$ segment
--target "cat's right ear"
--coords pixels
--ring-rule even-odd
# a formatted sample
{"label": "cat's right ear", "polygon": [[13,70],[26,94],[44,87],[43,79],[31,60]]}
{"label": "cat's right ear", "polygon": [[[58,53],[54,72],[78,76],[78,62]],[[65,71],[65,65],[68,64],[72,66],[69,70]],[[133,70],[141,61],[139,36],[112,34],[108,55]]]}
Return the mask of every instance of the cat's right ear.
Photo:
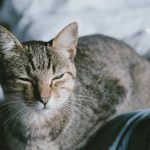
{"label": "cat's right ear", "polygon": [[19,53],[21,49],[23,49],[22,45],[15,37],[15,36],[6,29],[4,27],[0,26],[0,55],[1,53],[4,57],[5,58],[10,58],[15,55]]}
{"label": "cat's right ear", "polygon": [[72,23],[67,26],[57,34],[57,35],[54,39],[52,45],[52,46],[56,48],[56,50],[60,55],[61,53],[63,57],[67,58],[74,59],[74,58],[76,54],[76,49],[78,38],[78,26],[76,22],[74,22]]}

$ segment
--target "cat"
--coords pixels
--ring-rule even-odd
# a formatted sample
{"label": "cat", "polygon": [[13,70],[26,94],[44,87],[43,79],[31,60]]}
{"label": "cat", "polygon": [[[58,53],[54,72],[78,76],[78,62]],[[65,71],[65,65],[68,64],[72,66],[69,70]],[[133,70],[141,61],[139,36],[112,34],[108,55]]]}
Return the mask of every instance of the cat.
{"label": "cat", "polygon": [[78,39],[78,27],[77,23],[73,22],[60,31],[55,38],[48,42],[36,41],[31,41],[23,43],[19,42],[12,33],[11,33],[0,25],[0,81],[5,97],[4,102],[0,105],[1,126],[0,131],[1,137],[0,141],[2,149],[17,150],[73,150],[82,149],[93,135],[104,125],[111,119],[121,113],[150,107],[150,66],[149,62],[139,55],[131,48],[120,40],[115,39],[102,35],[93,35],[82,37]]}

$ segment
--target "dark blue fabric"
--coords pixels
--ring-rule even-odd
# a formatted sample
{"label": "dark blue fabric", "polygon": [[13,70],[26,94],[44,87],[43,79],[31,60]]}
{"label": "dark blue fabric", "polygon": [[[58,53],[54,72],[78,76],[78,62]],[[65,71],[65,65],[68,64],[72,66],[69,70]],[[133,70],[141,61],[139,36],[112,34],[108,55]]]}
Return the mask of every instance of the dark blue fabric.
{"label": "dark blue fabric", "polygon": [[109,122],[102,128],[95,134],[97,135],[92,136],[88,142],[81,150],[150,150],[150,110],[142,110],[140,111],[123,114],[115,118]]}
{"label": "dark blue fabric", "polygon": [[129,145],[131,137],[134,132],[134,131],[139,124],[146,119],[149,119],[150,117],[150,112],[149,110],[145,110],[143,111],[137,112],[134,116],[129,119],[124,126],[117,137],[114,142],[109,149],[110,150],[128,150]]}

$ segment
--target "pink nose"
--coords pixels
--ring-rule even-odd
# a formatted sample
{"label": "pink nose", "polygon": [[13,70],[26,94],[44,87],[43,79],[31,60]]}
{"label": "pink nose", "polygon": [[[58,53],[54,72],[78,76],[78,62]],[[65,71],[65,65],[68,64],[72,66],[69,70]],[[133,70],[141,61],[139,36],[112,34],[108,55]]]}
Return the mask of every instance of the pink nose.
{"label": "pink nose", "polygon": [[45,105],[47,104],[50,98],[51,97],[46,97],[48,98],[41,98],[41,102]]}

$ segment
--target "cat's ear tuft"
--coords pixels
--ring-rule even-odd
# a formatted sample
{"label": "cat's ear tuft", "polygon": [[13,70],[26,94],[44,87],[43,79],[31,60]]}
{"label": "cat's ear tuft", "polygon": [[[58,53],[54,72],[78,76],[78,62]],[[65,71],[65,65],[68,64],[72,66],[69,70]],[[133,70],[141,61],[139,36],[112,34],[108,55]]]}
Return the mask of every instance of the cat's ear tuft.
{"label": "cat's ear tuft", "polygon": [[15,38],[15,36],[6,29],[4,27],[0,26],[0,53],[4,55],[6,58],[10,58],[12,56],[17,54],[15,53],[17,53],[23,48],[21,43]]}
{"label": "cat's ear tuft", "polygon": [[70,58],[74,58],[76,54],[76,49],[78,38],[78,26],[76,22],[74,22],[65,27],[62,31],[58,33],[58,35],[54,38],[52,46],[55,47],[57,48],[55,49],[60,49],[63,54],[67,57]]}

